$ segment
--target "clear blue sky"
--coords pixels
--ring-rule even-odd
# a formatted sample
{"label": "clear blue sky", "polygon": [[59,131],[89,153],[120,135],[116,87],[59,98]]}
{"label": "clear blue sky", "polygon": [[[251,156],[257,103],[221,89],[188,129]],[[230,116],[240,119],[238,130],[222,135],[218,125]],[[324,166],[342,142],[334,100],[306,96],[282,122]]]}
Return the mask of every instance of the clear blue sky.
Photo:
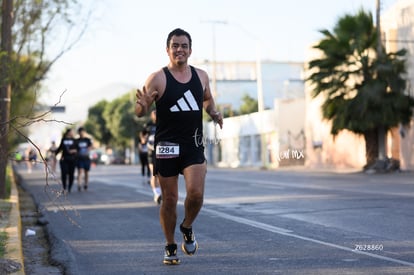
{"label": "clear blue sky", "polygon": [[[62,92],[66,90],[61,103],[67,107],[67,121],[85,120],[88,107],[101,99],[111,99],[127,92],[133,88],[141,87],[148,75],[168,63],[168,58],[165,51],[165,42],[167,34],[176,27],[185,28],[193,37],[193,52],[190,62],[212,59],[212,49],[213,25],[210,21],[219,20],[228,24],[215,24],[216,52],[216,60],[255,60],[257,55],[257,45],[259,45],[261,58],[279,61],[306,61],[306,53],[310,45],[320,39],[319,29],[332,29],[337,19],[347,13],[356,13],[361,7],[375,14],[376,0],[254,0],[182,0],[178,1],[156,0],[147,1],[127,0],[89,0],[80,2],[85,5],[85,10],[94,10],[86,33],[80,42],[56,63],[45,83],[45,103],[52,104],[57,102]],[[382,0],[382,10],[385,10],[398,0]]]}

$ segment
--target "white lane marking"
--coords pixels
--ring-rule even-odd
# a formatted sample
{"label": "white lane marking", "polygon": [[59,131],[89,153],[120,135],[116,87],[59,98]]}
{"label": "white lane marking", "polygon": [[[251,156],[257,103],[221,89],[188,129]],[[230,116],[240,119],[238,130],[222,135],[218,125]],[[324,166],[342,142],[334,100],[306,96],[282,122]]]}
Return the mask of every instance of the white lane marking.
{"label": "white lane marking", "polygon": [[237,223],[243,224],[251,226],[271,232],[276,233],[288,233],[292,232],[292,231],[278,227],[259,222],[258,222],[244,218],[235,216],[221,212],[215,210],[203,208],[203,211],[220,217],[229,220],[233,221]]}
{"label": "white lane marking", "polygon": [[[414,267],[414,263],[389,257],[383,256],[368,252],[356,250],[351,248],[324,241],[319,240],[295,234],[290,230],[258,222],[244,218],[238,217],[218,211],[210,209],[204,207],[202,212],[207,212],[225,219],[233,221],[240,224],[244,224],[250,226],[270,232],[286,236],[292,237],[298,239],[315,243],[334,248],[357,254],[363,255],[374,258],[386,261],[400,264],[406,266]],[[135,182],[136,183],[117,182],[117,185],[121,185],[135,188],[137,192],[146,195],[152,196],[151,191],[147,191],[136,187],[140,184]],[[110,185],[114,185],[114,180],[107,181],[101,178],[99,181]],[[184,197],[185,194],[180,193],[178,197]],[[184,203],[181,199],[178,204],[183,205]]]}
{"label": "white lane marking", "polygon": [[348,186],[332,185],[330,186],[317,183],[306,183],[290,181],[271,180],[267,180],[249,179],[238,177],[239,178],[222,177],[211,175],[206,179],[216,181],[225,182],[225,181],[241,183],[242,182],[254,185],[262,185],[269,186],[274,189],[276,185],[282,188],[303,188],[319,190],[332,191],[341,191],[357,193],[367,194],[403,196],[404,197],[414,197],[414,192],[408,192],[405,190],[400,192],[393,190],[383,189],[381,190],[370,187],[372,186],[367,186],[368,189],[355,189],[354,186]]}
{"label": "white lane marking", "polygon": [[308,237],[295,234],[292,231],[285,229],[262,223],[251,220],[244,218],[238,217],[218,211],[210,209],[203,208],[203,212],[207,212],[225,219],[257,228],[270,232],[282,235],[291,237],[302,240],[311,242],[330,247],[342,250],[356,254],[364,255],[370,257],[390,262],[401,264],[401,265],[414,267],[414,263],[385,256],[378,255],[370,252],[356,250],[348,247],[343,246],[328,242],[315,239]]}

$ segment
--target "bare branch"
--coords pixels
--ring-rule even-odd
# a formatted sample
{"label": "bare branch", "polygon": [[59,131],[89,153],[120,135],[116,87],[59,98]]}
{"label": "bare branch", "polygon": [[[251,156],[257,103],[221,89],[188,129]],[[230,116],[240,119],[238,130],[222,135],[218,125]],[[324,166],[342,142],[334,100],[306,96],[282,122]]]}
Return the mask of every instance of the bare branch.
{"label": "bare branch", "polygon": [[[88,27],[88,24],[85,24],[82,29],[78,35],[66,48],[62,49],[60,53],[55,56],[52,60],[48,62],[48,64],[44,70],[44,72],[42,76],[41,75],[42,79],[46,73],[50,70],[51,66],[67,52],[71,50],[81,39],[85,33]],[[91,14],[89,11],[86,22],[89,22]],[[68,34],[67,38],[67,40],[69,36]]]}
{"label": "bare branch", "polygon": [[[69,210],[74,212],[75,217],[79,217],[80,215],[77,210],[73,207],[68,199],[67,200],[66,194],[62,188],[53,188],[50,183],[49,178],[52,177],[53,181],[57,183],[59,187],[62,184],[59,178],[52,171],[49,165],[48,161],[43,155],[41,150],[38,145],[31,140],[27,135],[23,133],[20,129],[31,125],[39,122],[58,123],[62,123],[66,124],[71,125],[71,123],[50,119],[45,118],[51,111],[49,110],[39,115],[30,117],[23,118],[26,119],[25,123],[16,125],[12,122],[18,119],[17,117],[10,121],[9,123],[10,128],[14,131],[33,147],[35,148],[41,160],[38,162],[43,164],[45,173],[45,184],[44,189],[46,194],[51,202],[58,210],[62,211],[67,218],[73,225],[80,226],[72,216],[70,215]],[[55,107],[60,104],[63,95],[66,91],[66,90],[59,96],[59,101],[54,104]],[[63,202],[59,200],[63,198]],[[14,160],[13,158],[10,159]]]}

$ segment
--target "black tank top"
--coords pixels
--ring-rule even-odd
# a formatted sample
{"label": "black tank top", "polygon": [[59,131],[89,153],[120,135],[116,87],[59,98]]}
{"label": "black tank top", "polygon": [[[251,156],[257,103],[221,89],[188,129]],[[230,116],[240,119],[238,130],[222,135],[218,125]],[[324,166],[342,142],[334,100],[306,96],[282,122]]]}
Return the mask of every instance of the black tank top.
{"label": "black tank top", "polygon": [[196,134],[197,140],[201,140],[203,135],[202,122],[203,94],[203,90],[201,82],[195,69],[190,65],[192,75],[190,81],[186,83],[181,83],[176,80],[166,66],[163,70],[166,76],[166,88],[162,97],[156,103],[157,120],[156,129],[155,142],[165,141],[183,144],[195,143]]}

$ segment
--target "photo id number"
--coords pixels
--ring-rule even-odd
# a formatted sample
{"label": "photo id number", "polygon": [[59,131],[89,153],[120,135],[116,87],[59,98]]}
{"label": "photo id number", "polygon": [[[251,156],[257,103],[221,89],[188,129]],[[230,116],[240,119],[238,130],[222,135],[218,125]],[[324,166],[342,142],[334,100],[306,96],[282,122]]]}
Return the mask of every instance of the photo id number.
{"label": "photo id number", "polygon": [[355,244],[354,250],[359,251],[382,251],[384,248],[385,247],[381,244]]}

